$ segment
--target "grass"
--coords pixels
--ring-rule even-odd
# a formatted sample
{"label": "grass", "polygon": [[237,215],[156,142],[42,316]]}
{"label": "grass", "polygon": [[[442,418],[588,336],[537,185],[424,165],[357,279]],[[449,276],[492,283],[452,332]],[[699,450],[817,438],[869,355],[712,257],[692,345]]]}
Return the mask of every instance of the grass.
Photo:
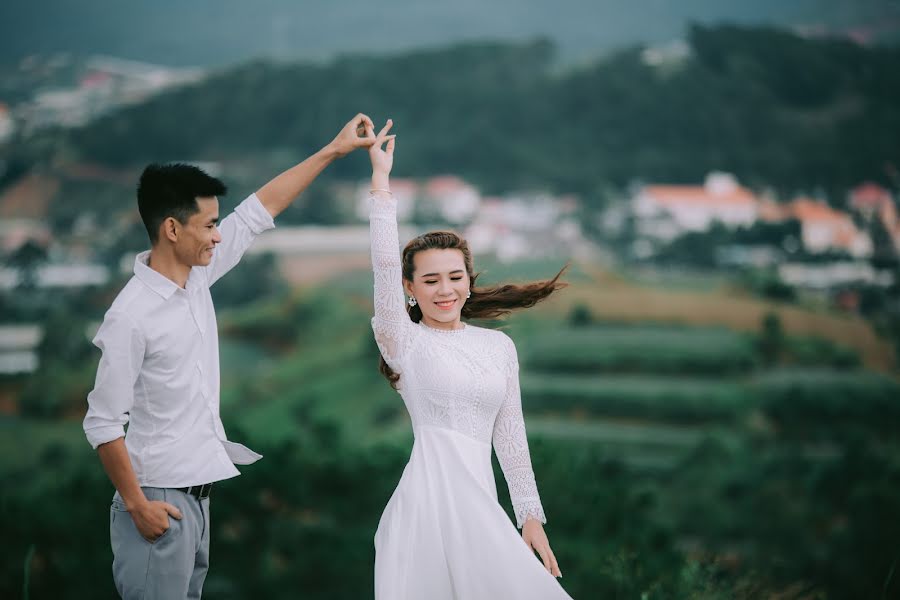
{"label": "grass", "polygon": [[720,421],[733,422],[753,405],[753,399],[744,385],[732,379],[684,378],[638,375],[613,375],[595,376],[524,374],[521,378],[523,406],[533,412],[548,412],[582,415],[629,417],[683,423]]}
{"label": "grass", "polygon": [[754,378],[752,383],[755,393],[759,396],[761,409],[777,423],[808,436],[819,437],[822,433],[838,431],[843,435],[861,426],[870,435],[878,431],[885,440],[896,440],[900,422],[900,384],[885,375],[868,372],[838,372],[820,369],[784,369],[767,373]]}
{"label": "grass", "polygon": [[577,420],[549,416],[529,416],[526,421],[526,426],[530,435],[555,439],[568,439],[636,446],[670,448],[678,448],[691,447],[697,443],[711,430],[707,427],[697,427],[666,425],[655,423],[645,423],[606,419]]}
{"label": "grass", "polygon": [[524,360],[529,369],[544,372],[587,373],[611,372],[620,373],[642,372],[680,374],[700,374],[717,375],[746,373],[755,366],[756,356],[752,341],[747,335],[734,332],[724,328],[696,328],[648,325],[636,326],[618,325],[555,328],[529,340]]}
{"label": "grass", "polygon": [[536,319],[542,315],[564,317],[577,305],[587,306],[597,319],[627,323],[644,322],[672,323],[694,326],[723,326],[736,331],[759,332],[765,314],[772,312],[780,317],[785,333],[792,335],[814,335],[857,350],[867,368],[889,373],[895,366],[894,352],[890,343],[878,337],[871,325],[859,316],[806,309],[788,304],[752,298],[724,288],[707,291],[691,291],[642,285],[629,281],[615,273],[581,265],[582,269],[591,275],[591,282],[578,282],[534,309]]}
{"label": "grass", "polygon": [[[729,285],[726,276],[705,276],[664,273],[657,277],[649,278],[639,273],[618,273],[583,263],[573,263],[565,277],[568,287],[522,315],[512,317],[511,323],[530,320],[564,321],[576,306],[586,306],[599,321],[622,323],[653,323],[678,324],[693,327],[722,327],[737,332],[759,332],[764,316],[769,313],[778,314],[786,335],[801,336],[817,336],[856,350],[867,368],[885,372],[894,371],[896,363],[892,345],[878,336],[872,326],[863,317],[750,297]],[[513,264],[478,261],[475,268],[485,271],[481,283],[543,279],[554,275],[563,263],[556,261],[531,261]],[[350,297],[365,311],[371,311],[371,273],[367,270],[344,273],[325,285]]]}
{"label": "grass", "polygon": [[311,340],[298,346],[295,352],[275,362],[265,371],[256,373],[242,385],[231,389],[223,397],[223,411],[254,438],[271,444],[295,436],[306,427],[327,423],[339,423],[343,436],[358,441],[367,439],[378,433],[379,426],[398,419],[403,408],[401,399],[389,386],[377,370],[376,355],[367,353],[365,333],[355,332],[316,342]]}
{"label": "grass", "polygon": [[564,418],[531,415],[525,420],[530,440],[571,441],[598,447],[606,458],[620,461],[630,468],[642,471],[665,471],[675,468],[685,460],[696,447],[706,439],[714,437],[719,441],[732,445],[736,444],[738,437],[731,427],[694,427],[676,426],[645,422],[628,422],[619,420],[603,419],[576,420]]}

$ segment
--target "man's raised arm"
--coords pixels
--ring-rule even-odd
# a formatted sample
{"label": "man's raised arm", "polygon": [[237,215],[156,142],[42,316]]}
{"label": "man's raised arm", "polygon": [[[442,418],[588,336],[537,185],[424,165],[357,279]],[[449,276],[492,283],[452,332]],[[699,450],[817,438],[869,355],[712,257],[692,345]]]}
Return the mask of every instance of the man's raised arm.
{"label": "man's raised arm", "polygon": [[273,218],[285,210],[298,195],[303,192],[316,177],[332,162],[358,148],[371,146],[375,141],[374,137],[360,136],[358,132],[367,127],[372,128],[372,120],[361,112],[347,123],[333,140],[320,150],[302,162],[278,175],[257,191],[256,195],[262,204]]}

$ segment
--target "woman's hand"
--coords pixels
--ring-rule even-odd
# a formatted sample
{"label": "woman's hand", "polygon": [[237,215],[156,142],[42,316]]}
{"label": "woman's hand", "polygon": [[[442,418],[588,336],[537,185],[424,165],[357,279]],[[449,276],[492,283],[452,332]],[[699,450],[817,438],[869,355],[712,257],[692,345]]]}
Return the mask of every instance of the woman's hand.
{"label": "woman's hand", "polygon": [[528,518],[522,528],[522,537],[528,547],[538,553],[546,569],[555,577],[561,577],[562,575],[557,563],[556,559],[550,547],[548,539],[539,520]]}
{"label": "woman's hand", "polygon": [[373,126],[369,124],[366,125],[366,138],[375,140],[369,147],[369,152],[373,170],[373,187],[383,189],[387,189],[388,176],[392,168],[393,162],[393,153],[395,145],[395,135],[387,135],[393,124],[392,120],[388,119],[385,125],[376,137]]}

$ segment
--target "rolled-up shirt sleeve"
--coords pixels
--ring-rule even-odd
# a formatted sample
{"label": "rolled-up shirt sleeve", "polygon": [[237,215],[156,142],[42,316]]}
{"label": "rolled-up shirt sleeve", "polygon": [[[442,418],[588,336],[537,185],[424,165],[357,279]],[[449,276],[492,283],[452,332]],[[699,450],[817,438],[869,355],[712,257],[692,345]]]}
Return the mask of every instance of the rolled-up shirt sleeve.
{"label": "rolled-up shirt sleeve", "polygon": [[94,389],[88,394],[88,410],[82,425],[90,445],[95,449],[102,444],[124,436],[126,424],[135,401],[134,388],[140,373],[146,346],[145,338],[134,320],[122,311],[110,311],[106,315],[93,341],[102,353],[97,372]]}
{"label": "rolled-up shirt sleeve", "polygon": [[233,212],[223,219],[219,227],[222,241],[215,248],[211,262],[207,267],[199,267],[206,270],[208,283],[210,286],[235,266],[258,235],[275,227],[273,218],[254,193],[238,205]]}

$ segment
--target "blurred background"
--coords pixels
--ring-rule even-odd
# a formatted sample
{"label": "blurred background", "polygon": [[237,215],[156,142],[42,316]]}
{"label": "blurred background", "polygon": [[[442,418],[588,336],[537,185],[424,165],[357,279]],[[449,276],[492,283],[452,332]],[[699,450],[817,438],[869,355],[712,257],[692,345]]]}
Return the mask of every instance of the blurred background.
{"label": "blurred background", "polygon": [[[543,279],[570,262],[569,287],[544,304],[499,323],[517,343],[531,453],[549,522],[546,529],[565,576],[560,583],[576,598],[900,598],[900,283],[900,218],[900,3],[895,0],[710,0],[324,1],[16,1],[0,4],[0,508],[0,597],[113,599],[107,508],[113,489],[80,429],[100,353],[90,342],[108,306],[130,275],[134,254],[148,247],[133,193],[140,170],[149,161],[189,161],[226,181],[223,214],[268,179],[323,146],[357,112],[395,121],[398,138],[393,186],[400,203],[402,241],[428,229],[451,227],[468,236],[485,282]],[[413,435],[401,401],[379,374],[369,323],[372,308],[367,225],[368,156],[358,152],[331,166],[213,291],[221,335],[223,417],[230,437],[259,450],[266,458],[214,489],[211,567],[204,598],[371,598],[375,526],[409,455]],[[505,481],[496,469],[501,502],[509,510]]]}

